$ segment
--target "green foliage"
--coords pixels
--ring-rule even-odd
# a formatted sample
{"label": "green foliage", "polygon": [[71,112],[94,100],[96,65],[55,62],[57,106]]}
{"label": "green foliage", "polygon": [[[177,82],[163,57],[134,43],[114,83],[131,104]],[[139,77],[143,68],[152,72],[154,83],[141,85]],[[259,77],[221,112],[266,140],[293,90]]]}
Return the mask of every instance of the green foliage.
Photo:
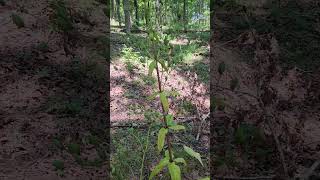
{"label": "green foliage", "polygon": [[169,159],[165,158],[166,159],[162,159],[159,163],[153,170],[150,175],[149,180],[153,179],[155,176],[161,172],[161,170],[169,164]]}
{"label": "green foliage", "polygon": [[13,14],[11,15],[13,23],[19,28],[25,27],[25,25],[24,20],[21,18],[22,17],[16,14]]}
{"label": "green foliage", "polygon": [[51,1],[50,5],[51,9],[52,7],[53,13],[51,21],[54,30],[55,30],[59,32],[69,32],[73,30],[74,29],[73,25],[73,21],[71,16],[69,13],[68,9],[64,0],[54,0],[52,1]]}
{"label": "green foliage", "polygon": [[64,170],[64,162],[60,160],[54,160],[52,163],[52,164],[55,168],[55,170]]}
{"label": "green foliage", "polygon": [[168,166],[169,171],[171,178],[171,180],[181,180],[181,172],[180,167],[175,164],[175,162],[171,162],[173,163],[169,163]]}
{"label": "green foliage", "polygon": [[80,145],[75,143],[70,143],[67,147],[69,153],[73,154],[74,155],[80,155]]}
{"label": "green foliage", "polygon": [[[173,155],[173,150],[171,144],[172,143],[167,137],[169,136],[168,133],[174,133],[175,131],[186,130],[184,126],[176,124],[173,119],[173,115],[169,114],[169,109],[170,105],[169,104],[168,97],[171,93],[163,90],[161,87],[162,86],[161,82],[157,82],[160,84],[158,92],[154,93],[150,99],[154,99],[159,93],[160,98],[160,102],[162,107],[162,113],[165,121],[163,127],[159,130],[158,134],[157,145],[158,152],[165,151],[165,156],[155,168],[154,168],[149,177],[150,180],[157,175],[166,165],[168,169],[170,176],[172,180],[181,180],[181,172],[180,167],[176,163],[182,164],[186,164],[185,160],[182,157],[176,158]],[[149,70],[148,74],[151,76],[153,71],[157,68],[157,74],[158,80],[160,76],[159,71],[157,64],[159,63],[164,70],[168,73],[169,67],[168,63],[166,63],[165,58],[161,59],[162,55],[161,53],[162,49],[161,48],[164,42],[164,49],[168,49],[169,44],[168,41],[168,36],[161,35],[154,31],[149,31],[148,39],[151,46],[151,53],[150,58],[152,58],[152,62],[149,66]],[[203,166],[200,154],[196,152],[187,146],[183,146],[185,151],[192,157],[196,158],[201,164]],[[168,143],[168,147],[164,151],[164,147],[166,141]],[[168,132],[168,129],[173,130]]]}
{"label": "green foliage", "polygon": [[203,167],[203,162],[202,162],[200,154],[196,152],[192,149],[184,145],[183,147],[186,152],[191,156],[197,159],[201,164]]}
{"label": "green foliage", "polygon": [[62,143],[59,139],[55,138],[53,140],[53,145],[57,148],[61,150],[64,148],[63,144]]}
{"label": "green foliage", "polygon": [[47,42],[41,42],[37,45],[36,49],[37,49],[42,52],[45,53],[49,51],[49,47]]}
{"label": "green foliage", "polygon": [[157,144],[159,154],[162,150],[164,146],[166,135],[168,133],[168,129],[164,128],[161,128],[159,131],[158,135],[158,139]]}

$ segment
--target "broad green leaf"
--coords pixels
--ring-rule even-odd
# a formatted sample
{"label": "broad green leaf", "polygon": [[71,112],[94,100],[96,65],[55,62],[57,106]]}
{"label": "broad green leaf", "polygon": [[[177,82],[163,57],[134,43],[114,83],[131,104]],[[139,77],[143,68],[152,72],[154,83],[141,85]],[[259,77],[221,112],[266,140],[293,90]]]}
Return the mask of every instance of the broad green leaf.
{"label": "broad green leaf", "polygon": [[225,68],[226,66],[224,62],[222,62],[219,64],[218,71],[221,76],[225,71]]}
{"label": "broad green leaf", "polygon": [[157,145],[158,145],[158,151],[161,152],[164,146],[166,134],[168,133],[168,129],[162,128],[159,130]]}
{"label": "broad green leaf", "polygon": [[171,178],[171,180],[181,180],[181,174],[180,167],[178,166],[173,162],[174,163],[169,163],[168,167]]}
{"label": "broad green leaf", "polygon": [[169,164],[169,159],[162,159],[159,163],[152,171],[150,175],[149,180],[150,180],[156,176],[159,172],[161,172],[162,169]]}
{"label": "broad green leaf", "polygon": [[182,125],[173,125],[175,126],[170,126],[169,128],[176,131],[183,130],[185,130],[185,127]]}
{"label": "broad green leaf", "polygon": [[156,67],[156,61],[152,61],[149,66],[149,68],[148,75],[151,76],[153,72]]}
{"label": "broad green leaf", "polygon": [[185,162],[184,158],[177,158],[173,160],[177,163],[184,163],[182,164],[187,165],[186,160]]}
{"label": "broad green leaf", "polygon": [[165,120],[166,118],[166,122],[169,127],[172,126],[176,125],[175,124],[175,122],[173,120],[173,115],[169,114],[167,116],[166,114]]}
{"label": "broad green leaf", "polygon": [[196,152],[192,149],[184,145],[184,150],[191,156],[197,159],[201,164],[203,167],[203,165],[200,154]]}
{"label": "broad green leaf", "polygon": [[161,92],[160,95],[160,99],[165,112],[166,113],[167,113],[169,109],[169,105],[168,100],[164,92]]}
{"label": "broad green leaf", "polygon": [[206,178],[197,179],[200,180],[210,180],[210,178],[208,177],[204,177]]}

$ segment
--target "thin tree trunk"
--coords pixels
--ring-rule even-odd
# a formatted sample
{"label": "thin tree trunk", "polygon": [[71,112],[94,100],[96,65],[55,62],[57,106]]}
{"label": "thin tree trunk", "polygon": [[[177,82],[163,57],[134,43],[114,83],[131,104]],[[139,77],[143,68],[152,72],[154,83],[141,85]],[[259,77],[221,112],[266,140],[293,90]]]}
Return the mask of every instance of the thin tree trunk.
{"label": "thin tree trunk", "polygon": [[135,12],[135,17],[136,25],[139,26],[139,16],[138,11],[139,13],[138,9],[139,11],[138,4],[138,0],[134,0]]}
{"label": "thin tree trunk", "polygon": [[110,11],[111,15],[111,18],[114,18],[114,0],[111,0],[111,13]]}
{"label": "thin tree trunk", "polygon": [[154,19],[156,19],[156,26],[158,30],[160,29],[161,17],[160,4],[160,0],[156,0],[155,3],[156,13],[156,17],[158,17]]}
{"label": "thin tree trunk", "polygon": [[130,33],[131,31],[131,24],[130,9],[130,4],[129,0],[123,0],[123,6],[125,18],[125,27],[126,33]]}
{"label": "thin tree trunk", "polygon": [[146,26],[147,28],[149,24],[149,0],[144,0],[144,8],[145,18],[144,16],[145,20]]}
{"label": "thin tree trunk", "polygon": [[119,25],[120,27],[121,25],[121,20],[120,7],[120,0],[116,0],[116,2],[117,14]]}
{"label": "thin tree trunk", "polygon": [[183,6],[184,10],[183,9],[184,13],[184,31],[187,32],[187,26],[188,22],[187,15],[188,17],[187,10],[187,0],[184,0],[184,2]]}

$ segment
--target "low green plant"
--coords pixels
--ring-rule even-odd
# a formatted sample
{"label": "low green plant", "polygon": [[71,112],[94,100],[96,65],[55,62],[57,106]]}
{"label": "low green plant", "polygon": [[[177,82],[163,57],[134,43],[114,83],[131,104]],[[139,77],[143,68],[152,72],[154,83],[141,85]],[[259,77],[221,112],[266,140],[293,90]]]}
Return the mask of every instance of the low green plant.
{"label": "low green plant", "polygon": [[53,12],[52,18],[51,20],[52,26],[55,31],[62,32],[66,33],[71,31],[74,29],[73,24],[73,20],[66,5],[66,2],[63,0],[53,0],[55,1],[51,1],[50,6],[52,8]]}
{"label": "low green plant", "polygon": [[52,163],[53,167],[54,165],[55,171],[57,171],[58,176],[63,177],[64,175],[64,167],[65,169],[64,164],[64,162],[60,160],[54,160]]}
{"label": "low green plant", "polygon": [[11,15],[13,23],[19,28],[25,27],[25,25],[24,20],[21,18],[22,17],[16,14],[12,14],[12,17]]}
{"label": "low green plant", "polygon": [[[166,35],[163,36],[157,32],[153,30],[149,29],[148,36],[151,57],[152,61],[149,66],[148,75],[152,76],[153,72],[156,71],[157,80],[158,84],[158,90],[154,94],[156,95],[153,97],[159,96],[160,101],[162,110],[161,114],[162,114],[163,125],[158,132],[157,147],[158,153],[164,152],[164,157],[160,161],[154,168],[150,174],[149,179],[153,179],[155,177],[166,167],[172,180],[181,180],[181,165],[186,165],[186,162],[184,158],[175,156],[173,147],[172,134],[176,132],[184,131],[186,128],[182,125],[177,124],[174,120],[173,115],[174,114],[170,114],[169,109],[170,107],[168,99],[168,93],[163,89],[163,85],[160,76],[160,65],[164,73],[165,72],[168,72],[170,67],[169,62],[163,59],[170,59],[170,53],[168,53],[169,58],[163,58],[160,52],[163,52],[170,47],[168,36]],[[183,148],[186,153],[199,161],[201,165],[203,165],[202,160],[200,154],[196,152],[188,146],[183,145]],[[165,149],[165,143],[167,147]]]}
{"label": "low green plant", "polygon": [[75,143],[70,143],[67,147],[68,152],[74,155],[80,155],[80,145]]}
{"label": "low green plant", "polygon": [[47,42],[41,42],[36,46],[38,47],[36,47],[39,51],[44,52],[44,53],[49,51],[49,47]]}

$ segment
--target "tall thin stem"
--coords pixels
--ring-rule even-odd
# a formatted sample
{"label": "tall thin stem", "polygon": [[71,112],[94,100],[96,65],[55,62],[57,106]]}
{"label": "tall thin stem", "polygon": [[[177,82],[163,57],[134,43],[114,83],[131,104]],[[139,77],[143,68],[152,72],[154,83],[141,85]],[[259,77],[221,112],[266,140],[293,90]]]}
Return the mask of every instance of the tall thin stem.
{"label": "tall thin stem", "polygon": [[[170,136],[169,133],[166,137],[166,141],[168,146],[169,158],[170,162],[173,162],[172,151]],[[162,93],[163,92],[162,87],[160,76],[159,68],[157,60],[157,57],[156,59],[156,70],[157,74],[158,84],[159,93]],[[166,117],[167,113],[166,113],[162,103],[161,103],[163,118],[163,122],[165,126],[165,128],[169,128],[168,127],[166,120]]]}

